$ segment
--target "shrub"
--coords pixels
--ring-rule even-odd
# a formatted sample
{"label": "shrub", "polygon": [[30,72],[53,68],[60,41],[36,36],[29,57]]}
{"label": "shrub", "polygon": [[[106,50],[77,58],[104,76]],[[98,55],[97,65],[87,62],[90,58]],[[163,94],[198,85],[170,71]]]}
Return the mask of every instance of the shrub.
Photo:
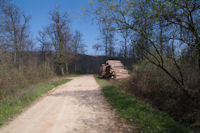
{"label": "shrub", "polygon": [[[126,81],[122,81],[122,83],[118,83],[120,87],[134,95],[139,97],[150,103],[155,107],[161,110],[166,112],[176,120],[194,128],[195,130],[200,128],[199,120],[200,122],[200,92],[199,79],[198,74],[195,68],[191,67],[190,64],[184,63],[181,64],[182,69],[184,76],[185,85],[191,97],[186,96],[186,94],[181,90],[177,84],[173,81],[162,71],[154,66],[146,62],[142,62],[141,64],[137,64],[133,66],[133,72],[130,80]],[[176,68],[168,62],[166,67],[170,72],[176,76],[178,76]]]}
{"label": "shrub", "polygon": [[12,96],[17,95],[22,92],[25,91],[26,91],[26,86],[52,78],[54,75],[53,71],[47,66],[43,64],[38,67],[30,67],[32,66],[23,67],[23,69],[19,69],[14,67],[10,67],[9,65],[2,65],[0,68],[0,100],[6,99],[6,97],[11,95]]}

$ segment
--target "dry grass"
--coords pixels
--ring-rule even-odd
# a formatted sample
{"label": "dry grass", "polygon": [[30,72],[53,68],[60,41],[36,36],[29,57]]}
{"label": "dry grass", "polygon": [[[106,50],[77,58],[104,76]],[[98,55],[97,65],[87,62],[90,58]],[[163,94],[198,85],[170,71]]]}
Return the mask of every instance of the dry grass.
{"label": "dry grass", "polygon": [[0,101],[1,101],[8,98],[6,97],[15,96],[24,92],[27,91],[26,87],[32,84],[48,80],[55,76],[52,70],[49,68],[42,65],[38,67],[24,67],[24,68],[20,70],[14,67],[11,67],[7,65],[1,65],[0,70]]}
{"label": "dry grass", "polygon": [[2,125],[10,119],[17,114],[19,114],[23,109],[29,105],[39,97],[51,89],[61,84],[65,83],[69,81],[69,79],[63,79],[67,77],[57,77],[54,73],[52,69],[45,64],[37,65],[24,65],[24,66],[20,68],[8,63],[3,63],[5,64],[0,64],[0,117],[0,125]]}
{"label": "dry grass", "polygon": [[[117,82],[118,85],[125,90],[130,93],[144,100],[149,103],[154,107],[157,108],[162,111],[166,112],[176,120],[198,131],[200,128],[200,92],[199,79],[197,71],[194,70],[197,70],[188,65],[182,66],[184,75],[185,85],[186,86],[191,97],[192,98],[188,98],[182,90],[164,73],[160,70],[149,64],[144,64],[146,65],[137,65],[136,69],[133,71],[131,79],[127,81],[127,80],[119,82]],[[170,66],[169,64],[168,68],[172,70],[169,71],[175,72],[172,74],[176,74],[175,71],[175,67],[174,69],[172,65]]]}
{"label": "dry grass", "polygon": [[13,94],[9,93],[9,95],[5,95],[6,99],[0,101],[0,126],[2,125],[9,120],[14,116],[22,112],[22,110],[33,102],[37,99],[42,95],[52,89],[56,87],[69,81],[71,80],[69,79],[58,78],[57,80],[48,81],[44,81],[33,85],[30,85],[24,88],[18,89],[15,90]]}

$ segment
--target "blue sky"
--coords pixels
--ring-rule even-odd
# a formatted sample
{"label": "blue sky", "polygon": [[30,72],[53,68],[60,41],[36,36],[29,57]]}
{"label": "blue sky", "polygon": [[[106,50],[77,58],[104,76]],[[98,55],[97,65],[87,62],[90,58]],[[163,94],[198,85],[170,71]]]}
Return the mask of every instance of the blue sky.
{"label": "blue sky", "polygon": [[33,37],[36,38],[38,34],[38,31],[42,29],[44,27],[49,23],[49,12],[57,6],[59,6],[62,12],[66,11],[70,15],[71,21],[71,28],[74,32],[74,30],[79,30],[83,35],[83,40],[84,42],[87,46],[86,50],[87,50],[86,54],[93,55],[95,55],[95,51],[92,49],[92,45],[96,43],[97,43],[97,38],[99,35],[98,27],[95,22],[92,18],[92,15],[86,15],[83,11],[83,9],[89,9],[90,5],[89,6],[88,0],[14,0],[14,1],[18,7],[22,10],[24,10],[27,15],[31,15],[31,19],[30,26]]}

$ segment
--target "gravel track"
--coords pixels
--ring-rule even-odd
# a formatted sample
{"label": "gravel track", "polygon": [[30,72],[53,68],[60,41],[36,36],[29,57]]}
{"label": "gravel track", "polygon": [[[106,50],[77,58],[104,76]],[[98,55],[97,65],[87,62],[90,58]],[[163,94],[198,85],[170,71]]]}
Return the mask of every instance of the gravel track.
{"label": "gravel track", "polygon": [[73,80],[54,89],[44,96],[39,100],[24,111],[12,121],[7,124],[0,129],[0,133],[110,133],[131,132],[128,125],[121,120],[116,117],[115,112],[111,108],[105,99],[100,89],[93,76],[94,75],[85,75],[73,78]]}

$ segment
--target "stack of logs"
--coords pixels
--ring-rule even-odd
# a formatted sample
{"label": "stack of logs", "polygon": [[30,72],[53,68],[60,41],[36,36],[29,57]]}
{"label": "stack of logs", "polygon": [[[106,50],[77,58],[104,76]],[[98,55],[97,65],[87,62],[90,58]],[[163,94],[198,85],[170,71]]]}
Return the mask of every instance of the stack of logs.
{"label": "stack of logs", "polygon": [[103,78],[109,79],[110,78],[117,79],[128,78],[129,76],[128,72],[124,67],[124,65],[120,62],[122,61],[114,60],[109,60],[105,62],[107,63],[106,64],[102,64],[102,66],[100,68],[100,77]]}

